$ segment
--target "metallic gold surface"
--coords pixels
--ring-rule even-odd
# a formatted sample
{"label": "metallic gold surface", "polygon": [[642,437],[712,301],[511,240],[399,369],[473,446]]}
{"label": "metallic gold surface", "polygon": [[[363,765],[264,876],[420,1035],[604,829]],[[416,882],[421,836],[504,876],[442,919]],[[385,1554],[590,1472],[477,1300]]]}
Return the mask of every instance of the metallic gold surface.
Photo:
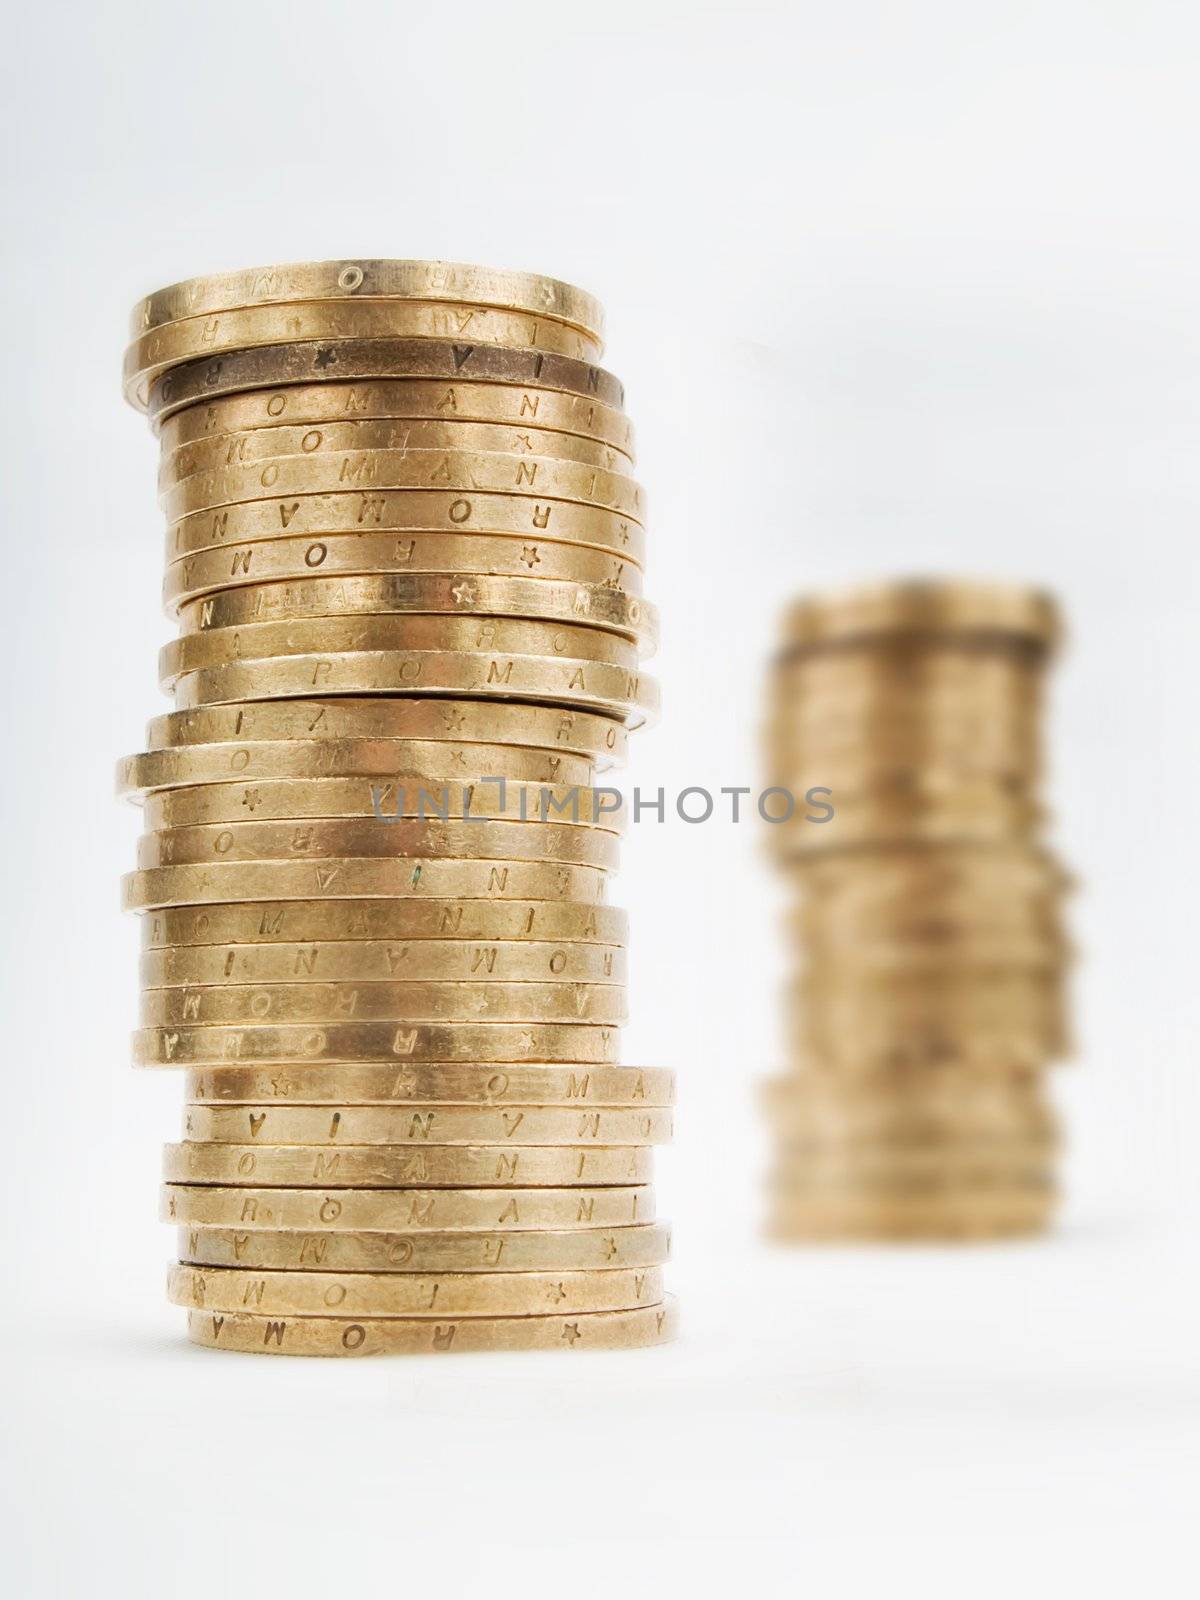
{"label": "metallic gold surface", "polygon": [[168,1273],[168,1298],[175,1304],[197,1309],[266,1315],[361,1316],[374,1318],[529,1317],[624,1310],[662,1303],[664,1277],[658,1268],[626,1269],[556,1274],[512,1273],[445,1275],[432,1279],[414,1274],[331,1274],[316,1272],[255,1272],[223,1268],[202,1269],[180,1265]]}
{"label": "metallic gold surface", "polygon": [[533,941],[497,943],[450,940],[425,940],[400,943],[363,941],[321,942],[308,944],[234,945],[146,950],[141,957],[140,974],[143,989],[256,984],[288,985],[316,982],[451,981],[459,983],[622,984],[626,973],[626,952],[618,946]]}
{"label": "metallic gold surface", "polygon": [[547,1023],[336,1023],[322,1024],[150,1027],[133,1034],[133,1058],[136,1065],[187,1067],[199,1066],[360,1062],[484,1062],[535,1061],[611,1064],[617,1059],[618,1030],[606,1025]]}
{"label": "metallic gold surface", "polygon": [[637,596],[604,585],[573,583],[547,579],[449,572],[421,574],[396,573],[306,578],[226,588],[182,605],[177,621],[183,636],[271,621],[316,618],[333,619],[399,615],[471,616],[538,620],[610,630],[637,642],[643,655],[651,653],[658,639],[657,611]]}
{"label": "metallic gold surface", "polygon": [[406,982],[344,982],[206,986],[186,989],[152,989],[142,993],[137,1016],[142,1027],[170,1027],[183,1024],[227,1026],[245,1022],[283,1024],[343,1021],[575,1022],[617,1026],[627,1019],[627,1002],[622,985],[516,983]]}
{"label": "metallic gold surface", "polygon": [[328,382],[236,393],[176,412],[160,426],[160,441],[164,455],[243,432],[280,426],[307,427],[361,420],[422,420],[475,422],[515,428],[533,427],[587,438],[614,448],[631,460],[635,453],[633,422],[623,411],[575,393],[489,382],[396,379],[353,383]]}
{"label": "metallic gold surface", "polygon": [[499,821],[572,826],[614,834],[624,831],[625,808],[616,809],[614,796],[591,787],[500,781],[499,777],[467,783],[411,773],[385,778],[348,778],[326,777],[256,781],[252,784],[214,783],[160,790],[145,797],[142,814],[148,831],[210,824],[312,819],[369,818],[396,828],[404,820],[474,827]]}
{"label": "metallic gold surface", "polygon": [[164,646],[159,655],[160,682],[167,688],[183,674],[236,661],[276,661],[295,655],[334,655],[348,652],[431,653],[487,652],[500,657],[521,656],[572,659],[637,671],[637,653],[631,643],[601,630],[574,624],[497,618],[481,620],[466,617],[366,615],[259,621],[232,628],[217,628],[183,635]]}
{"label": "metallic gold surface", "polygon": [[176,704],[182,709],[217,703],[234,703],[265,698],[292,698],[319,693],[333,695],[400,694],[507,698],[599,712],[613,716],[632,729],[645,725],[657,715],[659,700],[657,683],[642,673],[579,658],[532,656],[507,656],[449,651],[349,652],[299,655],[265,661],[239,661],[182,675],[175,683]]}
{"label": "metallic gold surface", "polygon": [[670,1258],[671,1232],[665,1224],[652,1222],[633,1225],[514,1231],[410,1232],[332,1230],[322,1225],[318,1231],[193,1225],[177,1229],[180,1260],[197,1265],[315,1271],[422,1273],[488,1273],[496,1271],[531,1271],[604,1270],[661,1265]]}
{"label": "metallic gold surface", "polygon": [[622,411],[625,391],[614,375],[593,364],[542,350],[505,349],[486,343],[443,338],[352,338],[303,340],[208,357],[171,369],[151,385],[147,407],[152,424],[158,424],[184,407],[234,394],[286,385],[405,378],[496,383],[561,391]]}
{"label": "metallic gold surface", "polygon": [[541,578],[578,587],[607,587],[640,599],[642,581],[639,569],[622,556],[584,544],[474,535],[426,534],[398,538],[381,534],[325,534],[315,539],[287,537],[268,539],[234,548],[211,548],[182,558],[167,568],[162,589],[164,607],[172,613],[201,598],[254,584],[303,582],[322,573],[330,578],[421,576],[467,578]]}
{"label": "metallic gold surface", "polygon": [[149,910],[163,907],[277,900],[400,898],[571,901],[583,906],[603,900],[608,875],[600,868],[533,861],[418,859],[385,860],[333,858],[327,860],[222,862],[153,868],[127,874],[122,881],[123,904],[129,910]]}
{"label": "metallic gold surface", "polygon": [[[344,739],[393,739],[449,742],[451,746],[489,745],[488,760],[494,760],[497,746],[507,745],[581,755],[601,767],[625,760],[628,736],[610,719],[582,711],[466,700],[374,699],[300,700],[198,708],[157,717],[149,725],[148,738],[151,749],[229,741],[241,746],[260,742],[293,740],[321,745]],[[564,776],[553,781],[572,782],[576,779]]]}
{"label": "metallic gold surface", "polygon": [[327,300],[398,299],[498,307],[562,321],[601,342],[604,330],[604,310],[593,296],[558,279],[441,260],[363,260],[284,264],[192,278],[150,294],[136,305],[130,317],[131,337],[136,338],[166,323],[253,306]]}
{"label": "metallic gold surface", "polygon": [[335,493],[347,489],[473,491],[488,494],[520,494],[596,507],[641,523],[645,517],[644,497],[638,484],[624,474],[574,462],[526,455],[455,450],[450,448],[367,449],[328,455],[288,456],[191,476],[166,488],[159,498],[168,521],[268,497]]}
{"label": "metallic gold surface", "polygon": [[650,1145],[669,1141],[673,1114],[669,1108],[547,1107],[532,1105],[475,1106],[426,1104],[420,1108],[393,1106],[344,1107],[332,1111],[320,1106],[287,1105],[231,1106],[193,1105],[185,1109],[184,1128],[186,1139],[237,1144],[287,1145],[376,1145],[607,1146]]}
{"label": "metallic gold surface", "polygon": [[669,1296],[658,1305],[633,1310],[560,1316],[533,1316],[439,1321],[434,1319],[384,1319],[351,1321],[329,1317],[273,1319],[263,1316],[193,1311],[188,1316],[188,1337],[197,1344],[246,1352],[289,1355],[360,1356],[385,1354],[520,1350],[631,1349],[666,1343],[675,1337],[679,1326],[676,1302]]}
{"label": "metallic gold surface", "polygon": [[[406,552],[424,558],[429,570],[448,571],[459,565],[451,556],[468,552],[471,545],[445,542],[447,537],[517,539],[528,545],[559,544],[591,546],[639,566],[645,562],[645,530],[639,523],[600,506],[518,492],[492,493],[431,489],[382,489],[348,480],[336,492],[274,496],[264,490],[253,499],[213,510],[190,513],[167,527],[165,559],[175,562],[189,555],[283,539],[303,539],[313,551],[306,577],[319,567],[319,543],[334,535],[442,535],[440,540],[392,539],[371,547],[376,554],[392,548],[395,567]],[[524,575],[548,576],[539,563],[526,559]],[[429,565],[439,550],[448,553],[439,566]]]}
{"label": "metallic gold surface", "polygon": [[[185,744],[145,752],[123,759],[117,774],[117,789],[127,795],[149,797],[227,788],[247,817],[255,815],[259,786],[309,785],[339,782],[364,786],[373,809],[372,789],[380,791],[380,808],[395,808],[401,792],[418,799],[422,791],[431,792],[430,813],[441,804],[443,787],[463,798],[470,793],[472,814],[486,815],[489,795],[498,806],[503,779],[505,810],[512,798],[519,818],[522,790],[527,794],[527,808],[533,817],[540,815],[542,786],[579,796],[579,817],[589,816],[592,764],[583,753],[463,742],[332,738]],[[568,807],[568,819],[574,815],[573,801]],[[514,708],[498,705],[497,714]],[[462,817],[461,804],[452,813]]]}
{"label": "metallic gold surface", "polygon": [[279,425],[222,435],[185,445],[163,456],[158,478],[160,493],[200,474],[208,475],[288,458],[317,459],[332,453],[357,460],[360,451],[414,452],[439,451],[453,456],[462,451],[573,462],[629,476],[632,460],[613,446],[573,434],[531,427],[455,420],[407,419],[355,419],[316,425]]}
{"label": "metallic gold surface", "polygon": [[470,899],[420,901],[383,898],[330,900],[300,898],[290,901],[253,900],[250,904],[217,903],[199,906],[160,907],[142,920],[142,947],[236,944],[269,945],[294,941],[443,939],[564,941],[623,945],[629,936],[626,912],[604,905],[532,900],[523,902]]}
{"label": "metallic gold surface", "polygon": [[616,1227],[655,1221],[654,1190],[649,1186],[543,1189],[396,1189],[362,1190],[331,1187],[295,1189],[164,1184],[160,1195],[162,1221],[253,1231],[261,1228],[275,1230],[444,1232],[449,1231],[521,1232],[525,1230]]}
{"label": "metallic gold surface", "polygon": [[675,1103],[674,1074],[655,1068],[509,1064],[417,1064],[393,1065],[292,1066],[281,1071],[231,1067],[190,1072],[185,1079],[185,1098],[189,1103],[242,1104],[270,1103],[336,1105],[379,1104],[419,1105],[423,1102],[490,1105],[523,1104],[669,1107]]}
{"label": "metallic gold surface", "polygon": [[192,1142],[165,1146],[163,1174],[165,1181],[192,1184],[279,1186],[288,1187],[332,1182],[344,1187],[385,1188],[420,1187],[588,1186],[648,1184],[653,1178],[653,1149],[634,1146],[587,1148],[580,1147],[403,1145],[287,1146]]}
{"label": "metallic gold surface", "polygon": [[151,385],[165,373],[192,360],[292,341],[354,339],[447,339],[463,345],[480,344],[556,354],[584,362],[600,358],[600,341],[564,323],[517,312],[454,303],[357,300],[342,302],[327,300],[247,307],[163,323],[134,338],[127,351],[123,366],[126,399],[142,410],[149,406]]}
{"label": "metallic gold surface", "polygon": [[620,841],[608,830],[536,820],[514,821],[483,818],[442,822],[414,817],[384,821],[374,815],[353,818],[243,820],[177,827],[143,834],[138,847],[138,868],[211,862],[266,862],[278,860],[382,859],[409,858],[423,861],[452,858],[466,862],[474,859],[566,863],[616,871]]}

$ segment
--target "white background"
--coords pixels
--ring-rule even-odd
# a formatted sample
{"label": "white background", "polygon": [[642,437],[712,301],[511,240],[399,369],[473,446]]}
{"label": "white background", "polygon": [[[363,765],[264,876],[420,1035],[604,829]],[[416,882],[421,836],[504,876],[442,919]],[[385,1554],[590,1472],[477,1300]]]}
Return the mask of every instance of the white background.
{"label": "white background", "polygon": [[[1115,3],[484,6],[164,4],[38,5],[7,17],[2,59],[5,631],[5,1202],[6,1562],[14,1595],[140,1596],[633,1593],[991,1594],[1191,1590],[1198,1403],[1195,723],[1200,302],[1198,25],[1188,5]],[[596,291],[610,311],[609,363],[627,383],[653,508],[650,589],[664,615],[662,727],[636,741],[632,778],[645,787],[754,782],[762,668],[782,600],[799,589],[900,572],[1006,575],[1050,583],[1069,609],[1073,641],[1056,679],[1052,729],[1058,842],[1084,884],[1077,902],[1079,1058],[1057,1087],[1074,1138],[1062,1226],[1045,1243],[966,1250],[765,1252],[757,1243],[763,1142],[753,1085],[777,1064],[778,896],[752,828],[644,826],[629,840],[618,897],[633,913],[634,1011],[625,1057],[676,1066],[683,1095],[676,1150],[662,1162],[661,1207],[674,1217],[685,1333],[677,1347],[641,1355],[369,1363],[259,1361],[190,1351],[160,1285],[171,1242],[155,1220],[159,1144],[175,1135],[179,1082],[129,1070],[137,929],[117,913],[117,878],[132,862],[137,817],[111,799],[111,769],[154,712],[161,540],[149,430],[120,400],[117,375],[130,305],[147,290],[190,274],[273,261],[357,255],[438,256],[555,273]]]}

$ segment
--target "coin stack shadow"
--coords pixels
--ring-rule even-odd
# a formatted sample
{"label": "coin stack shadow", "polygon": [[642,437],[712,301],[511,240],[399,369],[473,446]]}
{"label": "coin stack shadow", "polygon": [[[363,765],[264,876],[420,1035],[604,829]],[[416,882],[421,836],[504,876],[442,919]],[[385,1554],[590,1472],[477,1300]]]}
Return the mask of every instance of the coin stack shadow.
{"label": "coin stack shadow", "polygon": [[168,1283],[196,1344],[239,1351],[308,1354],[639,1347],[670,1338],[676,1313],[662,1286],[670,1233],[655,1217],[651,1148],[671,1134],[672,1074],[616,1064],[625,1003],[626,917],[605,900],[619,845],[617,816],[595,782],[655,707],[656,689],[638,665],[654,644],[656,617],[642,597],[644,514],[620,383],[599,366],[603,315],[591,296],[551,279],[437,262],[313,263],[190,281],[150,296],[135,311],[124,386],[161,438],[160,496],[168,522],[164,600],[180,631],[160,656],[160,675],[177,708],[151,722],[147,750],[121,764],[120,788],[145,804],[145,829],[123,898],[144,917],[138,1064],[187,1070],[184,1141],[166,1148],[163,1217],[179,1225],[179,1258]]}
{"label": "coin stack shadow", "polygon": [[1040,840],[1041,712],[1045,668],[1059,635],[1056,607],[1039,592],[980,585],[908,583],[798,603],[786,616],[782,648],[772,670],[767,736],[771,781],[801,795],[818,785],[832,790],[833,819],[812,823],[804,806],[769,830],[774,853],[796,895],[788,933],[797,969],[787,1001],[790,1071],[766,1086],[769,1114],[778,1143],[770,1187],[770,1231],[775,1238],[971,1238],[1035,1232],[1047,1226],[1055,1200],[1056,1125],[1042,1085],[1045,1066],[1066,1049],[1062,978],[1069,956],[1059,914],[1066,878]]}

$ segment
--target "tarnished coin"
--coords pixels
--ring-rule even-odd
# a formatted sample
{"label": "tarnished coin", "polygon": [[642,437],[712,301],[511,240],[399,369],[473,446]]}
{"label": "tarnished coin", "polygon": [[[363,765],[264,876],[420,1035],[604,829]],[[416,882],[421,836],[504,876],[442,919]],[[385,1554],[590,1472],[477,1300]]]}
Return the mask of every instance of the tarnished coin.
{"label": "tarnished coin", "polygon": [[565,391],[619,410],[624,406],[624,388],[612,374],[593,364],[543,350],[504,349],[492,344],[447,338],[353,338],[302,340],[206,357],[172,369],[151,385],[147,409],[154,424],[189,405],[227,395],[296,384],[406,378],[439,379],[511,384]]}
{"label": "tarnished coin", "polygon": [[252,306],[160,324],[135,338],[127,350],[123,368],[126,398],[141,410],[149,407],[151,384],[171,369],[198,359],[296,340],[344,340],[447,339],[466,346],[485,345],[555,354],[583,362],[598,359],[602,349],[598,340],[567,324],[518,312],[450,303],[355,299],[350,301],[325,300]]}

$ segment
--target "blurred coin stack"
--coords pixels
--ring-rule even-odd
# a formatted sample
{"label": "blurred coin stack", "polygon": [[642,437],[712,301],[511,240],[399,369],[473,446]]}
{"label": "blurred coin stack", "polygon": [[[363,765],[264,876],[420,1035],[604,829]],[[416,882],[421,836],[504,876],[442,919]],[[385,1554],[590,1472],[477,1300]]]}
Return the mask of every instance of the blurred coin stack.
{"label": "blurred coin stack", "polygon": [[1062,985],[1068,954],[1059,911],[1067,880],[1041,841],[1041,729],[1044,676],[1060,630],[1054,603],[1038,592],[957,584],[909,583],[798,603],[788,614],[771,684],[768,735],[769,781],[802,796],[814,785],[832,789],[833,819],[809,823],[802,800],[790,820],[772,826],[770,843],[795,893],[789,936],[797,970],[787,1005],[791,1070],[767,1088],[778,1154],[771,1182],[771,1230],[778,1238],[994,1236],[1038,1231],[1049,1221],[1055,1197],[1056,1128],[1042,1083],[1046,1066],[1067,1047]]}
{"label": "blurred coin stack", "polygon": [[124,383],[161,438],[160,496],[167,518],[165,602],[180,630],[159,661],[176,709],[151,722],[147,750],[122,764],[121,788],[145,804],[145,829],[124,899],[144,920],[138,1064],[187,1070],[184,1140],[166,1149],[163,1215],[180,1226],[170,1298],[188,1308],[190,1338],[209,1347],[296,1355],[643,1346],[669,1338],[675,1313],[662,1288],[669,1232],[655,1217],[651,1148],[671,1134],[672,1075],[618,1065],[618,1030],[625,1014],[626,918],[605,900],[620,845],[611,800],[593,786],[655,707],[655,687],[640,671],[656,626],[642,593],[644,514],[620,383],[600,366],[602,312],[590,295],[547,278],[439,263],[368,261],[289,266],[192,281],[152,295],[136,309]]}

